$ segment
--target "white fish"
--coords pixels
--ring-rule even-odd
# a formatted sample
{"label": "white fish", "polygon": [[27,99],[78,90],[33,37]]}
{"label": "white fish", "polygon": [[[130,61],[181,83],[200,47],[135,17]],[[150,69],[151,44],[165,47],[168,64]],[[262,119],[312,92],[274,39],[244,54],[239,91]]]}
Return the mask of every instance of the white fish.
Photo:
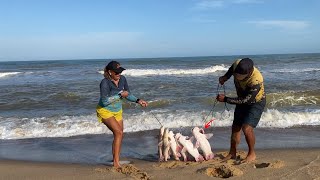
{"label": "white fish", "polygon": [[158,140],[158,149],[159,157],[159,161],[163,161],[164,160],[163,151],[162,153],[163,147],[163,137],[164,133],[164,129],[163,125],[160,129]]}
{"label": "white fish", "polygon": [[169,136],[169,132],[168,128],[165,128],[163,136],[163,151],[164,161],[168,161],[166,160],[170,159],[169,150],[170,152],[170,145]]}
{"label": "white fish", "polygon": [[200,147],[206,160],[209,160],[214,158],[214,155],[211,149],[210,143],[209,143],[208,139],[210,139],[213,135],[212,133],[208,134],[204,134],[204,130],[197,127],[194,127],[192,131],[193,134],[196,140],[196,148]]}
{"label": "white fish", "polygon": [[170,145],[171,149],[170,147],[173,157],[176,159],[174,160],[179,160],[179,157],[181,157],[179,149],[177,143],[176,138],[175,140],[173,131],[169,131],[168,135],[169,137]]}
{"label": "white fish", "polygon": [[185,136],[179,133],[177,133],[175,137],[178,142],[183,146],[183,150],[182,148],[181,153],[184,159],[184,161],[187,161],[187,158],[185,152],[187,152],[195,158],[195,161],[202,161],[204,160],[202,155],[200,155],[198,150],[193,144],[191,140],[193,139],[193,137],[189,139]]}

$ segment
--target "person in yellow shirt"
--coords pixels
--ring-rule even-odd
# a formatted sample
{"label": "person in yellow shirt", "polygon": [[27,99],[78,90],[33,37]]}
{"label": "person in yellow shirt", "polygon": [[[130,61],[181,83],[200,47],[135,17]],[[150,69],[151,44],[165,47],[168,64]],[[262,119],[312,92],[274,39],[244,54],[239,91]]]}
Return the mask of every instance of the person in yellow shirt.
{"label": "person in yellow shirt", "polygon": [[247,156],[244,161],[248,162],[252,161],[256,159],[256,154],[254,148],[255,144],[255,140],[254,129],[258,124],[260,120],[262,113],[266,104],[266,98],[264,90],[263,77],[259,70],[255,67],[253,61],[249,58],[244,58],[235,61],[224,76],[219,77],[219,82],[222,86],[233,74],[237,95],[239,97],[228,97],[223,94],[216,95],[219,102],[225,102],[236,105],[232,127],[231,143],[230,148],[229,154],[223,160],[236,159],[237,146],[240,142],[241,129],[244,133],[245,137],[249,150]]}

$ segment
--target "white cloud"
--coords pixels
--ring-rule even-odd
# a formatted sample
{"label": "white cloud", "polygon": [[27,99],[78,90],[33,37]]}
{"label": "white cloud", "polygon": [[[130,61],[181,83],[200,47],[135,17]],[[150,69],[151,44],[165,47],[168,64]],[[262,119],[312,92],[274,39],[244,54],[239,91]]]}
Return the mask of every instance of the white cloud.
{"label": "white cloud", "polygon": [[248,21],[248,23],[253,24],[254,24],[259,27],[274,28],[278,28],[288,30],[301,30],[306,29],[309,25],[310,24],[306,21],[302,21],[284,20],[264,20],[260,21]]}
{"label": "white cloud", "polygon": [[233,3],[238,4],[254,4],[263,3],[263,1],[259,0],[234,0]]}
{"label": "white cloud", "polygon": [[200,10],[206,10],[215,9],[223,7],[234,4],[239,4],[237,5],[246,4],[256,4],[263,3],[263,1],[261,0],[201,0],[194,5],[193,9]]}
{"label": "white cloud", "polygon": [[224,6],[224,2],[220,0],[204,0],[206,1],[201,1],[195,4],[195,5],[194,9],[201,10],[206,10],[215,8],[219,8]]}

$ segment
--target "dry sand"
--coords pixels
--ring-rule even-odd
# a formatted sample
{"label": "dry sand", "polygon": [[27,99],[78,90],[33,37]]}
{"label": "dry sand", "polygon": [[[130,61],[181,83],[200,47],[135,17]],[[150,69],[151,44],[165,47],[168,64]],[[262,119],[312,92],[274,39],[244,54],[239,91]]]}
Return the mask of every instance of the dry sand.
{"label": "dry sand", "polygon": [[45,179],[75,179],[79,180],[86,179],[161,179],[165,180],[170,179],[181,179],[185,180],[198,179],[221,179],[225,178],[238,179],[301,179],[305,180],[310,179],[316,179],[320,180],[320,148],[314,149],[303,149],[259,150],[257,153],[257,161],[245,164],[240,162],[247,154],[243,151],[239,151],[238,156],[236,160],[229,160],[226,162],[221,162],[221,158],[227,154],[227,152],[217,152],[215,159],[208,161],[200,162],[189,162],[175,161],[171,160],[167,162],[152,162],[133,159],[131,164],[122,166],[122,170],[102,165],[83,165],[67,164],[9,161],[4,160],[0,161],[0,179]]}

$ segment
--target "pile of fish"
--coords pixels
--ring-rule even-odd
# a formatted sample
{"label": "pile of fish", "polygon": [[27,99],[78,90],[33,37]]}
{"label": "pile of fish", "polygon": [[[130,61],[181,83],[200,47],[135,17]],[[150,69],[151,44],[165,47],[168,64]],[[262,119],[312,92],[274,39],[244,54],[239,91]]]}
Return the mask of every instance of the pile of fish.
{"label": "pile of fish", "polygon": [[[187,161],[187,155],[191,155],[195,160],[196,162],[201,161],[213,159],[214,157],[210,144],[208,140],[214,135],[212,134],[205,134],[202,128],[195,127],[191,130],[193,135],[191,138],[184,136],[180,133],[173,134],[173,131],[169,131],[169,129],[162,126],[160,129],[158,145],[159,161],[166,161],[172,157],[179,162],[181,155],[184,161]],[[200,149],[202,154],[200,154],[198,149]],[[192,142],[195,141],[195,143]]]}

